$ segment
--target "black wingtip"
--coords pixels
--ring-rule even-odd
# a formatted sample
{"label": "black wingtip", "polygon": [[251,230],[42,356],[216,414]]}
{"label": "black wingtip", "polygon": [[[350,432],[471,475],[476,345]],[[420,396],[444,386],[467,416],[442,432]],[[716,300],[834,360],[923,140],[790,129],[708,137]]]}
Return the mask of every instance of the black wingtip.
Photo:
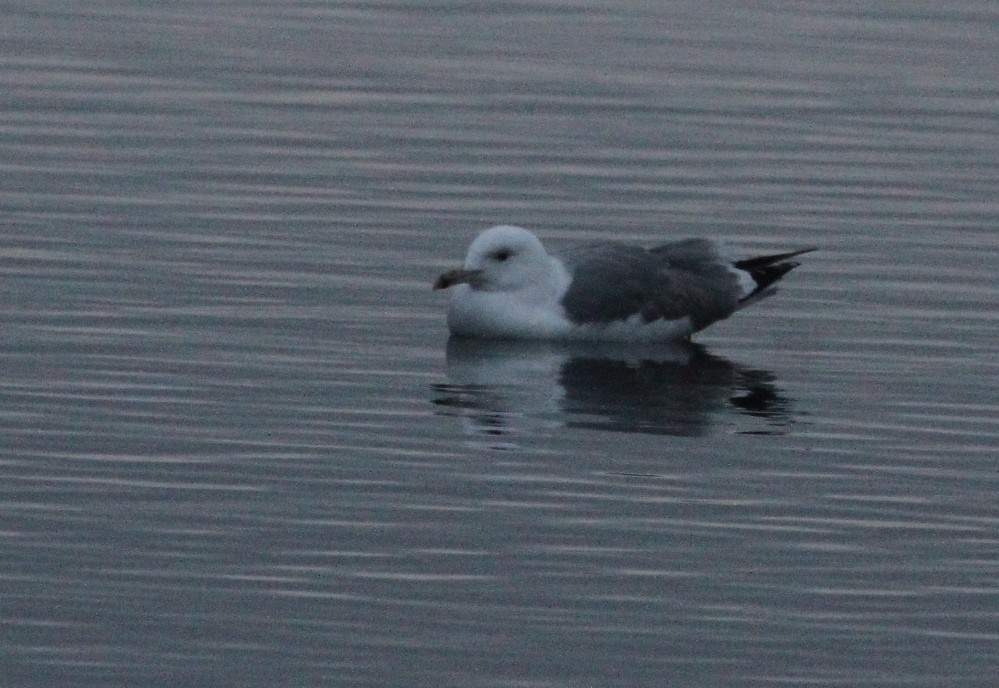
{"label": "black wingtip", "polygon": [[790,271],[800,266],[800,262],[788,260],[792,258],[818,250],[816,246],[780,254],[756,257],[739,261],[732,263],[737,268],[743,270],[749,274],[758,286],[751,292],[740,301],[745,302],[752,299],[768,289]]}
{"label": "black wingtip", "polygon": [[[817,251],[819,247],[810,247],[804,249],[778,254],[756,257],[737,261],[732,264],[736,267],[751,273],[754,269],[767,266],[784,261],[798,256]],[[795,263],[794,267],[801,264]]]}

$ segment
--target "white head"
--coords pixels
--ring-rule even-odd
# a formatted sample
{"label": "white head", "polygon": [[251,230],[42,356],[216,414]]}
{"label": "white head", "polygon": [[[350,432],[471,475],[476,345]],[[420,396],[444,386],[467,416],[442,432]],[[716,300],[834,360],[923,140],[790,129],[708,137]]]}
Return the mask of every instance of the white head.
{"label": "white head", "polygon": [[517,338],[534,337],[541,333],[556,335],[568,327],[568,323],[562,315],[560,301],[570,281],[570,276],[562,262],[549,255],[535,235],[522,228],[505,225],[490,228],[478,236],[469,247],[463,267],[442,274],[434,285],[435,290],[453,287],[449,298],[448,324],[452,334],[481,337]]}
{"label": "white head", "polygon": [[438,290],[466,282],[471,289],[486,292],[523,292],[540,291],[546,294],[559,285],[551,284],[554,276],[551,258],[538,238],[529,230],[509,225],[501,225],[485,230],[472,243],[467,252],[463,268],[440,275],[435,285]]}

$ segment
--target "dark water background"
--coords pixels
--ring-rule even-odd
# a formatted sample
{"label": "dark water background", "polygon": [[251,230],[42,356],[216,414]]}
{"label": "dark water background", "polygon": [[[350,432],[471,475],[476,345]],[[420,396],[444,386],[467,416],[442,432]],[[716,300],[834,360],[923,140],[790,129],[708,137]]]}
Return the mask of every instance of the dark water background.
{"label": "dark water background", "polygon": [[[993,2],[347,2],[5,2],[0,34],[0,686],[992,686],[999,671],[999,346],[999,86],[999,10]],[[449,344],[433,276],[460,260],[472,235],[499,221],[529,226],[554,246],[609,236],[646,243],[692,234],[726,238],[741,252],[819,245],[777,296],[701,334],[698,348],[645,350]]]}

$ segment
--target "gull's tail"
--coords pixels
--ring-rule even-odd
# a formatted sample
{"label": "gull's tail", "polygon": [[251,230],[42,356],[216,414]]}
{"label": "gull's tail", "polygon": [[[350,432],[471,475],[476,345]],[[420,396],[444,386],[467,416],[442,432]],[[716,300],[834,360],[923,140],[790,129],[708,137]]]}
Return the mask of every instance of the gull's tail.
{"label": "gull's tail", "polygon": [[733,266],[749,274],[757,285],[754,290],[739,301],[745,306],[749,301],[764,297],[767,291],[780,279],[786,274],[801,264],[789,259],[818,250],[816,246],[804,249],[785,253],[756,257],[733,262]]}

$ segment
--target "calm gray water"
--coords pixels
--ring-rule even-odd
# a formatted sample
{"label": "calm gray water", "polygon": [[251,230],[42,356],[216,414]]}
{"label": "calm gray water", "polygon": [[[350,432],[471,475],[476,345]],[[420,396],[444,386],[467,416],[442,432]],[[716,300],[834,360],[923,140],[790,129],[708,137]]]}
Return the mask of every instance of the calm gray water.
{"label": "calm gray water", "polygon": [[[85,3],[6,2],[0,23],[0,419],[0,686],[32,686],[992,686],[999,671],[999,282],[999,11],[993,1],[825,3],[657,2],[149,2],[109,0]],[[646,243],[693,234],[726,238],[742,253],[819,245],[776,296],[700,334],[695,347],[595,348],[449,343],[434,275],[458,262],[476,232],[499,221],[529,226],[555,247],[608,236]]]}

